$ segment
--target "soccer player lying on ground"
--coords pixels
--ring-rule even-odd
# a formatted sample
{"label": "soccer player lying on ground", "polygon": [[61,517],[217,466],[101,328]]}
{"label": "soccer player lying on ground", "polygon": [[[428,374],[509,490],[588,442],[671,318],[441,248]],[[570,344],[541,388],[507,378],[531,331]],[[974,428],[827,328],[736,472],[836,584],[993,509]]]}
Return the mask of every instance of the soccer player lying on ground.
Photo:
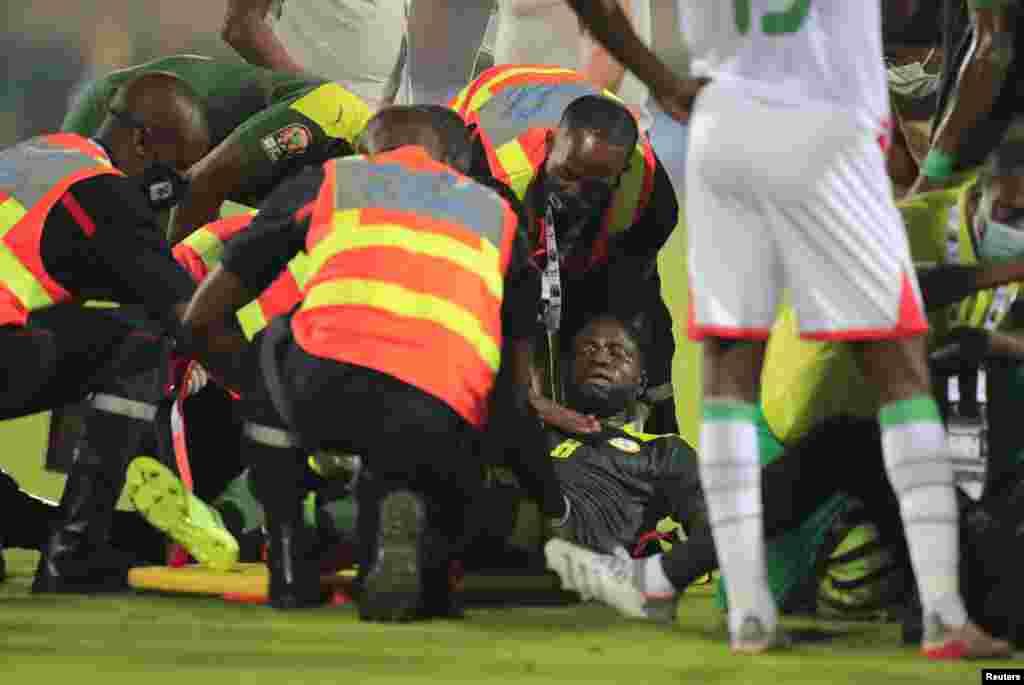
{"label": "soccer player lying on ground", "polygon": [[287,175],[307,164],[350,153],[371,114],[365,102],[338,84],[319,77],[270,70],[247,64],[186,54],[164,58],[114,72],[94,82],[74,103],[62,125],[62,131],[92,136],[104,117],[110,98],[120,85],[137,75],[148,73],[172,73],[188,83],[202,102],[209,120],[212,150],[188,170],[189,193],[174,211],[168,237],[174,245],[199,227],[217,218],[222,203],[229,199],[254,208]]}
{"label": "soccer player lying on ground", "polygon": [[[546,427],[542,458],[551,458],[565,504],[565,516],[551,524],[555,534],[607,552],[632,550],[639,535],[651,529],[666,516],[688,521],[702,517],[699,511],[688,511],[697,482],[695,453],[679,436],[671,435],[654,436],[638,432],[630,426],[633,404],[643,394],[646,378],[639,334],[613,317],[604,315],[591,320],[575,338],[567,386],[568,407],[599,418],[603,430],[586,434],[573,434],[552,426]],[[470,541],[466,567],[487,567],[487,553],[501,547],[517,527],[531,518],[531,502],[512,475],[497,467],[499,484],[488,492],[479,539]],[[133,498],[153,499],[148,493],[181,487],[164,476],[161,480],[141,481]],[[235,488],[229,507],[247,511],[259,508],[248,488]],[[540,540],[532,537],[515,546],[538,548]],[[171,532],[189,527],[182,522],[177,525],[158,524]],[[187,546],[203,543],[200,538],[178,540]],[[241,520],[231,514],[222,518],[225,522]],[[232,526],[231,534],[240,535],[243,529]],[[493,463],[503,461],[498,454]],[[502,487],[501,481],[514,487]]]}

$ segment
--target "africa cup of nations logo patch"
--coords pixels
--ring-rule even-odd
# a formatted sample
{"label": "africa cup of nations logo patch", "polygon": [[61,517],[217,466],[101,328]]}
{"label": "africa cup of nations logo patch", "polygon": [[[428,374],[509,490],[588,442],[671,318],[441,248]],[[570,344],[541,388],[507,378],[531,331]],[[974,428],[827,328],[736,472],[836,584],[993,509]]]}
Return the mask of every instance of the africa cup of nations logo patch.
{"label": "africa cup of nations logo patch", "polygon": [[308,128],[300,124],[292,124],[277,131],[263,138],[262,145],[269,158],[274,161],[300,154],[306,151],[312,143],[312,134]]}

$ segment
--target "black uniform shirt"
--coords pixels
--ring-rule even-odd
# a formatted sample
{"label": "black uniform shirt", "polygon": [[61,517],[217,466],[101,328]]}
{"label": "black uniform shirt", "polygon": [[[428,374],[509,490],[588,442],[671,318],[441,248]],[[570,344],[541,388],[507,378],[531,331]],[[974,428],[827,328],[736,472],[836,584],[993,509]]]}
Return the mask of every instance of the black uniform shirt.
{"label": "black uniform shirt", "polygon": [[45,220],[40,247],[42,263],[48,273],[77,299],[110,301],[126,304],[141,304],[155,319],[166,317],[173,305],[190,300],[195,286],[189,274],[175,261],[137,180],[118,175],[104,174],[76,182],[50,211]]}
{"label": "black uniform shirt", "polygon": [[596,434],[570,435],[549,427],[547,435],[557,477],[564,494],[570,502],[570,524],[575,542],[609,554],[616,546],[631,547],[645,525],[651,525],[665,516],[689,518],[691,512],[703,508],[696,452],[678,435],[656,436],[610,428]]}

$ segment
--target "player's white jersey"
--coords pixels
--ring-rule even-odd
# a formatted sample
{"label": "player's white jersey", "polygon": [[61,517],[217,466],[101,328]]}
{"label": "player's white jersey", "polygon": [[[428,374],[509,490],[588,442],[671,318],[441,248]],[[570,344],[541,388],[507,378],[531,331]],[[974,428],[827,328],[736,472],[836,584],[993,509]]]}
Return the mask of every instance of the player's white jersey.
{"label": "player's white jersey", "polygon": [[855,114],[864,125],[877,126],[888,119],[889,111],[883,53],[880,0],[679,0],[681,29],[691,51],[694,74],[724,80],[734,80],[747,92],[764,99],[793,104],[810,101],[826,102]]}
{"label": "player's white jersey", "polygon": [[398,58],[405,29],[403,0],[272,0],[269,16],[275,32],[296,61],[311,73],[339,82],[367,102],[374,111],[384,96],[388,80]]}

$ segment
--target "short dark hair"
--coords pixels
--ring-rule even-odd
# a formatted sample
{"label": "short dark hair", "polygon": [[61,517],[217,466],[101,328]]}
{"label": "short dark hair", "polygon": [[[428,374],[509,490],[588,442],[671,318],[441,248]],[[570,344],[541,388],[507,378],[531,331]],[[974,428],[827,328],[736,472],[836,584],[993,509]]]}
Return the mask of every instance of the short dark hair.
{"label": "short dark hair", "polygon": [[609,144],[631,149],[636,145],[639,138],[639,130],[636,120],[630,111],[622,104],[602,95],[584,95],[572,101],[564,110],[559,126],[568,129],[594,131]]}
{"label": "short dark hair", "polygon": [[[441,157],[445,163],[458,169],[468,171],[471,163],[472,151],[470,133],[463,120],[455,111],[443,106],[422,104],[418,105],[397,105],[384,108],[371,117],[359,138],[357,150],[370,149],[376,153],[411,144],[423,145],[427,139],[432,147],[435,138],[441,149],[431,152]],[[423,134],[428,130],[434,135],[424,139]],[[374,146],[369,144],[372,139]]]}
{"label": "short dark hair", "polygon": [[429,117],[444,147],[446,159],[453,161],[464,161],[467,170],[472,156],[472,145],[470,132],[461,116],[453,110],[442,105],[426,104],[412,105],[412,110],[422,112]]}

